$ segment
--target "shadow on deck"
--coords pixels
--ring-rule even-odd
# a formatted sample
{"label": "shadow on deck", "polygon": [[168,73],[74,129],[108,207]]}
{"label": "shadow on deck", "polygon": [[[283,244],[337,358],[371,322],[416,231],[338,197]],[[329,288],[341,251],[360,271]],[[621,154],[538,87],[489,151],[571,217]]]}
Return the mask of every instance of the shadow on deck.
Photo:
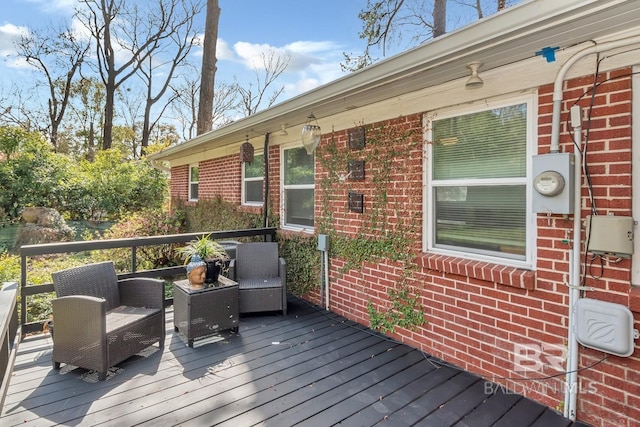
{"label": "shadow on deck", "polygon": [[170,425],[193,426],[231,425],[237,427],[256,425],[279,426],[370,426],[379,425],[398,426],[413,425],[436,426],[579,426],[551,409],[495,386],[472,374],[444,365],[415,349],[398,343],[346,319],[290,297],[288,316],[272,314],[241,317],[239,335],[226,332],[188,348],[173,331],[173,311],[167,311],[167,341],[163,352],[155,346],[113,368],[106,381],[96,382],[96,374],[80,369],[66,368],[55,372],[51,366],[52,341],[49,336],[41,334],[28,337],[21,344],[0,420],[1,426],[88,425]]}

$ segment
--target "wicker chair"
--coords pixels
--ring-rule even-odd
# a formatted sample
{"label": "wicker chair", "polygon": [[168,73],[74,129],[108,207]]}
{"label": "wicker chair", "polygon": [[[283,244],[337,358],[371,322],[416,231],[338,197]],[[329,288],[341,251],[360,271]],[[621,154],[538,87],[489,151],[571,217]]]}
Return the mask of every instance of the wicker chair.
{"label": "wicker chair", "polygon": [[284,258],[279,258],[277,242],[259,242],[255,243],[243,243],[236,246],[236,258],[231,260],[229,272],[229,277],[239,283],[239,312],[244,313],[273,311],[282,311],[283,315],[287,314],[286,267]]}
{"label": "wicker chair", "polygon": [[52,301],[55,335],[53,345],[53,365],[56,370],[64,363],[91,370],[97,371],[99,380],[105,379],[109,368],[132,356],[156,342],[163,348],[165,335],[164,288],[162,280],[147,278],[137,278],[118,280],[113,262],[102,262],[59,271],[52,274],[56,296]]}

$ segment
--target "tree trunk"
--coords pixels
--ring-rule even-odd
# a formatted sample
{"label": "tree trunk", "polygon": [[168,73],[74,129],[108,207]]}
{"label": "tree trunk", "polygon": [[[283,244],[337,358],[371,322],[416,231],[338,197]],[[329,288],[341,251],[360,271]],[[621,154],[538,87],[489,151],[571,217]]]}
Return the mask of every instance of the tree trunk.
{"label": "tree trunk", "polygon": [[446,33],[446,6],[447,0],[434,0],[433,19],[433,38],[437,37]]}
{"label": "tree trunk", "polygon": [[93,121],[91,121],[87,139],[88,139],[87,143],[88,147],[87,152],[87,160],[91,162],[93,162],[95,158],[94,153],[95,155],[94,144],[95,134],[94,129],[94,125]]}
{"label": "tree trunk", "polygon": [[205,28],[205,36],[204,40],[200,90],[199,99],[197,131],[198,135],[211,130],[212,129],[213,111],[214,87],[216,68],[216,46],[218,35],[218,24],[220,15],[219,0],[207,0],[207,6]]}
{"label": "tree trunk", "polygon": [[115,90],[109,90],[109,83],[107,86],[105,104],[104,120],[103,137],[103,149],[106,150],[112,148],[112,136],[113,124],[114,112]]}

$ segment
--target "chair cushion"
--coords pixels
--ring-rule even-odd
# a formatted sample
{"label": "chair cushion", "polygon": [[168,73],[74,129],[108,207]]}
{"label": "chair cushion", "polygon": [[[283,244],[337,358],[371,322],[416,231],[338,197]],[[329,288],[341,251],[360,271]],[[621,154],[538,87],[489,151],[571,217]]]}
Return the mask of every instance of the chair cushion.
{"label": "chair cushion", "polygon": [[131,324],[135,323],[144,318],[157,313],[161,310],[157,308],[134,307],[128,306],[119,306],[112,310],[107,312],[106,321],[106,328],[107,332],[113,331],[124,327]]}
{"label": "chair cushion", "polygon": [[282,279],[275,277],[277,278],[264,278],[242,279],[238,279],[239,290],[248,289],[274,288],[282,287]]}

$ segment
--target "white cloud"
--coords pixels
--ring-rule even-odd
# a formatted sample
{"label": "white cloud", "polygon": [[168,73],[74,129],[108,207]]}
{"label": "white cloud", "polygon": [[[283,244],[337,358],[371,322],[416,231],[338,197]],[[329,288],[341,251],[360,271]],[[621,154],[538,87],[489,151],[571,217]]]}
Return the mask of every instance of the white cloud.
{"label": "white cloud", "polygon": [[17,57],[17,53],[15,47],[15,42],[19,41],[21,37],[29,34],[27,27],[19,27],[12,24],[5,24],[0,27],[0,56],[7,67],[14,68],[26,68],[30,67],[25,61]]}
{"label": "white cloud", "polygon": [[0,55],[5,56],[15,52],[15,48],[14,43],[18,41],[21,36],[30,34],[26,27],[19,27],[12,24],[5,24],[0,27]]}
{"label": "white cloud", "polygon": [[322,41],[318,42],[310,41],[297,41],[286,45],[285,48],[293,52],[305,54],[311,53],[335,51],[340,49],[339,45],[333,42],[329,41]]}
{"label": "white cloud", "polygon": [[220,60],[237,60],[233,50],[229,46],[227,42],[223,38],[218,38],[216,45],[216,58]]}
{"label": "white cloud", "polygon": [[[328,41],[297,41],[280,47],[264,43],[260,44],[241,41],[235,43],[232,48],[224,41],[219,40],[217,48],[217,59],[239,64],[242,68],[236,75],[249,71],[258,70],[264,66],[263,55],[275,54],[284,57],[290,57],[285,73],[280,77],[280,82],[285,85],[285,97],[291,97],[310,90],[343,76],[340,65],[342,58],[342,49],[338,44]],[[224,67],[228,70],[231,66]]]}
{"label": "white cloud", "polygon": [[[216,58],[219,60],[223,60],[236,61],[237,59],[232,49],[230,49],[228,44],[223,38],[218,38],[216,45]],[[196,37],[195,46],[192,50],[191,55],[198,58],[202,58],[203,54],[202,48],[204,39],[204,35],[203,34]]]}

